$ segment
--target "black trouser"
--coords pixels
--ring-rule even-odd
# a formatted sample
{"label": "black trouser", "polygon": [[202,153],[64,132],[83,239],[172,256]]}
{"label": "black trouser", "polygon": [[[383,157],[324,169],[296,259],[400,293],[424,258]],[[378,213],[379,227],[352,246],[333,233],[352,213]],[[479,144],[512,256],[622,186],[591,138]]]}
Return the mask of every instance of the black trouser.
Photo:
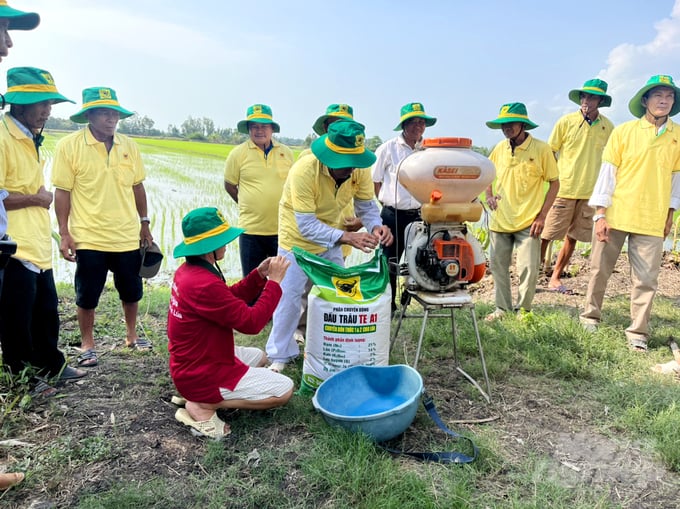
{"label": "black trouser", "polygon": [[244,278],[263,261],[268,257],[276,256],[278,253],[278,235],[251,235],[245,233],[239,236],[239,250],[243,276]]}
{"label": "black trouser", "polygon": [[412,222],[421,220],[420,213],[420,209],[399,210],[389,206],[383,206],[381,216],[383,224],[389,227],[394,237],[394,241],[392,245],[384,248],[384,252],[390,263],[390,284],[392,291],[392,311],[396,310],[396,287],[397,273],[399,261],[403,253],[405,246],[404,232],[408,224]]}
{"label": "black trouser", "polygon": [[52,376],[58,375],[66,361],[62,353],[57,347],[59,331],[58,301],[52,269],[37,273],[28,269],[18,260],[11,258],[4,272],[2,292],[0,296],[0,343],[2,347],[3,364],[16,374],[29,364],[37,368],[41,375]]}

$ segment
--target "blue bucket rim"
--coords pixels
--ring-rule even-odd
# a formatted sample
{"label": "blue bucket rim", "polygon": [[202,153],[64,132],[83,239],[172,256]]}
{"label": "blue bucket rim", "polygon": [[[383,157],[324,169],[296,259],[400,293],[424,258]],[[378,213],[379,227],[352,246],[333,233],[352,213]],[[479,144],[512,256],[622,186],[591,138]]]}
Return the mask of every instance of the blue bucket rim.
{"label": "blue bucket rim", "polygon": [[410,366],[403,364],[383,366],[369,366],[359,365],[348,368],[333,375],[334,376],[347,372],[356,368],[375,368],[379,369],[392,368],[407,368],[406,370],[416,375],[419,382],[419,387],[417,392],[409,399],[392,409],[375,414],[370,414],[358,416],[350,416],[331,412],[321,407],[318,401],[318,395],[325,381],[317,389],[312,399],[312,404],[315,409],[323,414],[332,418],[349,422],[354,422],[359,421],[363,422],[381,419],[398,413],[413,404],[414,400],[422,395],[424,388],[422,377],[419,372]]}

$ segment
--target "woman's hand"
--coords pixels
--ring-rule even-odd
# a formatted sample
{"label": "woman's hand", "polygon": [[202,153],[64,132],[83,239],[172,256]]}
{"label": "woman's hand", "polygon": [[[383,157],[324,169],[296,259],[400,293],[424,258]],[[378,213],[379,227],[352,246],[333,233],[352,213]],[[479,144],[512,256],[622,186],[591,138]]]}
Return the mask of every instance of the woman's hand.
{"label": "woman's hand", "polygon": [[286,258],[282,256],[278,256],[269,258],[268,277],[271,280],[280,283],[283,279],[287,270],[291,263],[291,261]]}

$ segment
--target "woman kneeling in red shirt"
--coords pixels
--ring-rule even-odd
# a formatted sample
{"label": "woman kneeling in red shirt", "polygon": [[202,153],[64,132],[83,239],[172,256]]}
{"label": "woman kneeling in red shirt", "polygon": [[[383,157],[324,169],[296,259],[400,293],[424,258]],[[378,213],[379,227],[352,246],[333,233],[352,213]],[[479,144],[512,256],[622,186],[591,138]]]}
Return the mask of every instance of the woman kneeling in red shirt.
{"label": "woman kneeling in red shirt", "polygon": [[229,426],[217,416],[216,409],[234,408],[260,410],[281,406],[287,403],[293,392],[292,379],[263,367],[269,362],[264,352],[257,348],[234,346],[234,330],[247,334],[258,334],[270,319],[281,297],[280,284],[291,262],[280,256],[268,258],[242,280],[229,287],[215,262],[225,257],[226,245],[243,233],[243,229],[231,227],[216,208],[206,207],[192,210],[182,220],[184,241],[174,248],[174,258],[186,257],[186,262],[177,269],[173,282],[168,315],[169,363],[171,377],[178,391],[186,400],[185,408],[178,409],[175,416],[177,420],[190,427],[193,434],[220,440],[230,432]]}

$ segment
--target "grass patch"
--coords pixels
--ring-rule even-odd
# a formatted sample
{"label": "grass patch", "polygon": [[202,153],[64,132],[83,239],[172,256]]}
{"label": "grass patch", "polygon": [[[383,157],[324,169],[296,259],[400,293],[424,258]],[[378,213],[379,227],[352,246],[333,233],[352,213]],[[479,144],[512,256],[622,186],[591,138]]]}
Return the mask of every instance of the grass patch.
{"label": "grass patch", "polygon": [[[680,386],[649,371],[649,364],[666,358],[665,340],[680,316],[671,299],[657,298],[650,355],[632,356],[621,336],[627,320],[627,301],[623,296],[607,303],[607,321],[596,334],[585,333],[577,324],[573,307],[540,306],[522,322],[509,316],[492,324],[479,321],[492,387],[492,404],[487,406],[471,385],[454,374],[449,320],[433,319],[428,322],[419,369],[443,419],[451,428],[473,438],[481,450],[479,460],[468,466],[447,466],[391,456],[364,437],[329,427],[306,397],[296,396],[283,408],[265,412],[222,412],[233,431],[223,444],[194,438],[172,418],[175,409],[168,401],[174,390],[168,373],[165,328],[169,287],[148,285],[140,305],[139,332],[152,338],[155,347],[151,355],[122,349],[125,328],[116,291],[108,284],[97,312],[96,330],[102,345],[99,365],[82,381],[63,388],[61,396],[45,402],[23,401],[22,385],[0,375],[0,440],[18,439],[27,444],[4,449],[4,469],[25,471],[28,477],[20,486],[0,495],[7,507],[24,507],[27,499],[50,499],[61,507],[102,508],[259,507],[406,508],[604,508],[625,507],[647,488],[648,478],[628,479],[613,492],[607,482],[592,482],[584,486],[580,474],[566,466],[581,448],[558,443],[581,433],[596,438],[600,447],[611,444],[612,454],[632,454],[624,444],[636,443],[635,469],[601,460],[597,472],[611,467],[611,475],[635,475],[640,458],[657,459],[665,468],[666,482],[644,507],[659,507],[673,489],[680,466]],[[392,445],[409,450],[458,450],[463,446],[437,429],[421,407],[411,428]],[[470,315],[457,312],[460,362],[479,381],[482,377]],[[67,350],[79,344],[72,287],[58,284],[62,325],[62,346]],[[390,358],[392,363],[412,362],[421,320],[405,319]],[[263,347],[270,327],[255,336],[236,335],[240,344]],[[480,425],[457,424],[453,420],[484,417],[497,413],[501,419]],[[287,372],[299,386],[302,360]],[[488,303],[478,305],[479,317],[492,308]]]}

